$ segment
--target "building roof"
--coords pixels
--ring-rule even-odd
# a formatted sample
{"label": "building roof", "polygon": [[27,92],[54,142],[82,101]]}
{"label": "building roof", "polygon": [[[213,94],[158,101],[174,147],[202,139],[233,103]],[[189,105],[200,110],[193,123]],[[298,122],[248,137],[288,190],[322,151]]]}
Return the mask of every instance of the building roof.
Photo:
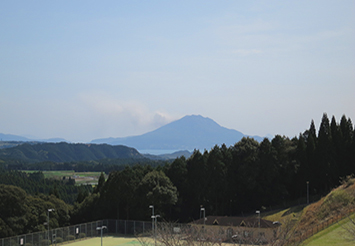
{"label": "building roof", "polygon": [[[205,225],[216,225],[223,226],[244,227],[259,227],[259,218],[257,217],[230,217],[224,216],[226,217],[220,216],[207,216],[205,221]],[[279,226],[279,223],[275,223],[271,221],[262,219],[260,219],[260,228],[274,228]],[[192,222],[192,224],[196,224],[203,225],[204,223],[203,218],[200,219]]]}

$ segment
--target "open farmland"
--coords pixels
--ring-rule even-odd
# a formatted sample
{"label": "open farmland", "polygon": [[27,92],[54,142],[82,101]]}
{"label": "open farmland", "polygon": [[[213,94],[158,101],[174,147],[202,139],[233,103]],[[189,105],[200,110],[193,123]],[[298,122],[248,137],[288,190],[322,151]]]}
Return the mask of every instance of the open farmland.
{"label": "open farmland", "polygon": [[[67,170],[63,171],[59,170],[60,171],[42,171],[45,177],[46,178],[59,179],[57,180],[63,179],[64,176],[67,179],[72,178],[70,179],[75,179],[76,184],[87,184],[96,185],[98,182],[99,177],[101,174],[101,172],[76,172],[73,170]],[[36,172],[38,171],[29,171],[25,170],[24,172],[31,173]],[[106,174],[105,176],[105,180],[107,178]]]}

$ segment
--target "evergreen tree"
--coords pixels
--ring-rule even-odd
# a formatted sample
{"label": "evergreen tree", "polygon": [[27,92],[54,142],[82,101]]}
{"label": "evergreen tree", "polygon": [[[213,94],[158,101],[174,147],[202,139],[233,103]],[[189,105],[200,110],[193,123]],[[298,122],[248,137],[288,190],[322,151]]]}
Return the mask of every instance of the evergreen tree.
{"label": "evergreen tree", "polygon": [[95,189],[94,192],[95,193],[99,193],[104,185],[105,181],[105,177],[103,173],[104,172],[101,172],[98,182],[98,184]]}
{"label": "evergreen tree", "polygon": [[321,122],[318,134],[317,157],[317,178],[316,182],[320,190],[324,192],[328,192],[330,188],[334,185],[333,183],[334,177],[332,171],[336,168],[332,166],[331,155],[331,133],[329,120],[326,113],[324,113]]}

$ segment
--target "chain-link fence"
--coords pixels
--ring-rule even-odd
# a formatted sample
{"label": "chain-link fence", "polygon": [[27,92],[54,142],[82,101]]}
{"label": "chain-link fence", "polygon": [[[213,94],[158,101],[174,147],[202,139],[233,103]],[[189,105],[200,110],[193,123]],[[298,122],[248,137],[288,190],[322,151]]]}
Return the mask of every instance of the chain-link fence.
{"label": "chain-link fence", "polygon": [[65,227],[52,229],[45,231],[34,233],[5,238],[0,238],[0,246],[43,246],[56,245],[65,242],[83,239],[89,237],[96,237],[101,235],[101,231],[99,228],[105,226],[106,228],[102,230],[103,234],[115,234],[132,235],[144,233],[148,232],[152,230],[152,222],[137,221],[115,220],[102,220],[93,222]]}
{"label": "chain-link fence", "polygon": [[342,213],[332,217],[318,224],[317,224],[305,231],[295,239],[295,241],[300,242],[304,241],[312,236],[317,233],[327,228],[345,218],[348,216],[349,216],[355,212],[355,208],[352,208]]}

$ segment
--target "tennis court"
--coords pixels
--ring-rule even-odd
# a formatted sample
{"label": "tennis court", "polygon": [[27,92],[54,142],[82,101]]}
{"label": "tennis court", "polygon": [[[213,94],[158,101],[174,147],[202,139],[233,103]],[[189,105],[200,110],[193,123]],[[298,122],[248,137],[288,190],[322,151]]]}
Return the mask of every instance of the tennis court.
{"label": "tennis court", "polygon": [[[141,245],[135,237],[128,237],[108,236],[104,236],[102,239],[102,246],[115,246],[134,245]],[[94,237],[96,238],[91,238],[73,242],[68,244],[71,246],[101,246],[101,237]]]}

